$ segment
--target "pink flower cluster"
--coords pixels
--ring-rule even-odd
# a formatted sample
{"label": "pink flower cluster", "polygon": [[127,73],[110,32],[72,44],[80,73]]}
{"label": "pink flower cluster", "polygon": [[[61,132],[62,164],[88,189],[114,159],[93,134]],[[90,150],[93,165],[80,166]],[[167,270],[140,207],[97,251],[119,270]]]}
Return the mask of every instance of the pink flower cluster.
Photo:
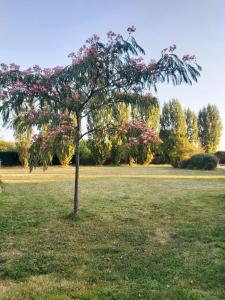
{"label": "pink flower cluster", "polygon": [[28,112],[28,116],[27,116],[29,121],[33,121],[37,119],[37,115],[35,111],[33,110],[29,110]]}
{"label": "pink flower cluster", "polygon": [[196,58],[196,56],[194,55],[184,55],[182,58],[182,59],[184,62],[187,61],[195,60]]}
{"label": "pink flower cluster", "polygon": [[33,74],[33,69],[31,68],[29,68],[23,71],[24,75],[30,76],[29,75]]}
{"label": "pink flower cluster", "polygon": [[151,58],[149,65],[148,63],[148,68],[153,72],[157,70],[157,64],[156,60],[152,59]]}
{"label": "pink flower cluster", "polygon": [[137,58],[135,57],[130,59],[132,60],[131,61],[136,65],[137,69],[142,70],[146,67],[145,63],[143,61],[143,57],[137,57]]}
{"label": "pink flower cluster", "polygon": [[176,46],[174,43],[173,45],[169,46],[169,47],[162,50],[161,52],[162,56],[168,56],[168,52],[170,52],[170,53],[175,51],[177,47]]}
{"label": "pink flower cluster", "polygon": [[159,139],[157,133],[154,129],[149,128],[146,123],[147,122],[142,121],[132,120],[127,124],[120,129],[121,134],[126,134],[128,138],[128,147],[131,147],[136,145],[140,145],[155,144],[159,142]]}
{"label": "pink flower cluster", "polygon": [[46,93],[48,92],[47,88],[46,88],[38,82],[37,81],[35,85],[34,83],[31,87],[28,88],[28,92],[32,95],[36,94],[37,93]]}
{"label": "pink flower cluster", "polygon": [[64,67],[62,66],[58,66],[51,68],[46,68],[42,69],[39,65],[35,65],[35,66],[32,67],[34,68],[29,68],[23,71],[24,75],[28,75],[27,76],[31,75],[35,73],[39,73],[42,74],[48,78],[49,78],[54,75],[56,75],[64,69]]}
{"label": "pink flower cluster", "polygon": [[168,51],[170,52],[174,52],[176,49],[177,48],[175,44],[174,44],[170,46],[169,45]]}
{"label": "pink flower cluster", "polygon": [[35,72],[39,72],[42,71],[41,67],[39,65],[35,65],[34,67],[33,65],[33,69]]}
{"label": "pink flower cluster", "polygon": [[14,71],[18,71],[20,68],[20,66],[14,63],[11,63],[10,66],[10,70]]}
{"label": "pink flower cluster", "polygon": [[55,66],[57,67],[53,67],[54,76],[56,74],[57,74],[63,70],[65,68],[62,66]]}
{"label": "pink flower cluster", "polygon": [[[116,34],[115,32],[111,31],[110,30],[107,34],[108,42],[106,45],[111,47],[117,42],[122,40],[123,38],[124,37],[120,34]],[[114,48],[113,51],[115,53],[117,49]]]}
{"label": "pink flower cluster", "polygon": [[137,57],[139,58],[131,58],[131,61],[135,64],[137,69],[142,70],[146,69],[145,68],[149,69],[153,73],[157,71],[157,61],[153,59],[151,59],[149,63],[148,64],[148,65],[145,64],[142,57]]}
{"label": "pink flower cluster", "polygon": [[127,28],[128,33],[130,34],[136,31],[136,29],[133,24],[132,26]]}
{"label": "pink flower cluster", "polygon": [[73,52],[68,55],[72,60],[72,64],[78,64],[82,63],[85,58],[89,58],[93,57],[96,53],[97,46],[96,45],[97,39],[95,36],[97,35],[94,35],[94,38],[90,38],[90,39],[86,41],[86,42],[91,45],[84,45],[79,49],[78,53],[75,53]]}
{"label": "pink flower cluster", "polygon": [[[40,133],[38,134],[34,134],[32,137],[32,142],[35,143],[39,144],[41,152],[42,151],[44,151],[50,147],[52,147],[53,143],[59,138],[73,138],[75,134],[76,128],[75,124],[64,114],[61,114],[59,117],[60,124],[53,124],[49,126],[48,127],[47,131],[44,136]],[[30,119],[38,119],[44,116],[49,112],[49,108],[46,108],[46,109],[38,114],[31,110],[29,112]]]}
{"label": "pink flower cluster", "polygon": [[67,56],[72,59],[72,64],[78,64],[82,63],[85,58],[89,58],[93,57],[96,53],[97,49],[97,44],[100,39],[100,37],[96,34],[95,33],[92,37],[86,40],[86,44],[85,44],[81,47],[77,53],[73,52],[72,52]]}
{"label": "pink flower cluster", "polygon": [[10,92],[14,93],[19,92],[26,92],[26,88],[23,82],[19,81],[16,82],[16,83],[9,85],[8,86],[8,87],[10,91]]}
{"label": "pink flower cluster", "polygon": [[71,133],[74,137],[74,133],[76,129],[76,128],[73,124],[64,122],[66,123],[50,127],[48,130],[47,135],[49,140],[53,141],[58,138],[61,137],[67,137],[71,136]]}
{"label": "pink flower cluster", "polygon": [[116,37],[118,35],[112,31],[109,31],[107,34],[108,39],[112,39]]}
{"label": "pink flower cluster", "polygon": [[44,108],[40,111],[35,111],[34,109],[30,109],[27,114],[27,119],[32,122],[38,120],[40,120],[46,117],[47,115],[47,117],[51,117],[51,111],[50,107],[46,107]]}
{"label": "pink flower cluster", "polygon": [[[117,47],[114,47],[118,41],[124,40],[123,39],[122,35],[114,33],[113,31],[109,31],[107,34],[108,41],[106,44],[106,48],[103,47],[101,48],[98,43],[100,39],[100,37],[96,34],[94,34],[91,38],[87,39],[85,44],[81,47],[77,53],[73,52],[72,52],[67,56],[72,59],[72,64],[79,64],[83,62],[86,58],[91,58],[98,54],[99,55],[101,56],[109,53],[109,52],[113,53],[117,53],[118,51]],[[131,30],[135,31],[134,27],[131,27]]]}

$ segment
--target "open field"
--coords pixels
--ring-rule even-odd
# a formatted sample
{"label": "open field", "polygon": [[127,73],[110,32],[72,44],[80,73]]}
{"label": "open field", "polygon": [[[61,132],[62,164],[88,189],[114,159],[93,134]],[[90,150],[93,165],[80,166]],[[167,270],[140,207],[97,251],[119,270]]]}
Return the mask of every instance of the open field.
{"label": "open field", "polygon": [[225,169],[213,171],[198,171],[178,170],[168,167],[139,167],[131,168],[125,167],[82,167],[80,181],[80,212],[76,221],[71,217],[73,190],[73,168],[50,167],[44,174],[41,169],[37,169],[31,174],[26,170],[18,168],[0,168],[0,178],[4,183],[4,192],[0,193],[0,299],[21,300],[30,299],[34,300],[101,299],[163,299],[176,300],[225,299]]}

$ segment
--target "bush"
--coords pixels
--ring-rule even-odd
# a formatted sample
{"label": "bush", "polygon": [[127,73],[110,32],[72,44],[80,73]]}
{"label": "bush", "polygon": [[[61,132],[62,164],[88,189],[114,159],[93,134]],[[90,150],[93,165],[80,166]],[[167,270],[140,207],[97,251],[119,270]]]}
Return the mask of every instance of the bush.
{"label": "bush", "polygon": [[170,158],[171,162],[170,160],[171,165],[175,168],[178,168],[180,164],[182,158],[180,157],[172,157]]}
{"label": "bush", "polygon": [[215,156],[219,159],[219,163],[221,164],[225,164],[225,151],[217,151],[215,154]]}
{"label": "bush", "polygon": [[180,160],[179,168],[185,169],[188,168],[189,160],[191,159],[185,159],[181,161]]}
{"label": "bush", "polygon": [[196,145],[191,144],[187,139],[177,139],[175,144],[173,148],[171,149],[169,154],[170,162],[173,167],[177,168],[180,166],[180,162],[183,160],[189,159],[192,156],[197,153],[200,153],[202,150]]}
{"label": "bush", "polygon": [[17,152],[11,151],[7,151],[3,152],[0,152],[0,158],[2,166],[14,166],[21,165],[19,158],[19,156]]}
{"label": "bush", "polygon": [[[95,164],[95,163],[92,156],[91,151],[88,146],[88,144],[86,140],[82,140],[80,144],[80,164],[83,165],[91,165]],[[73,160],[75,163],[75,158]]]}
{"label": "bush", "polygon": [[196,154],[198,155],[194,155],[190,158],[186,160],[181,161],[179,165],[180,168],[186,169],[190,169],[209,170],[214,170],[217,166],[219,161],[217,157],[215,155],[207,154]]}
{"label": "bush", "polygon": [[[80,144],[80,165],[94,165],[95,163],[94,159],[93,158],[90,150],[88,146],[88,144],[86,140],[82,140]],[[74,154],[70,163],[73,165],[75,164],[75,156]]]}

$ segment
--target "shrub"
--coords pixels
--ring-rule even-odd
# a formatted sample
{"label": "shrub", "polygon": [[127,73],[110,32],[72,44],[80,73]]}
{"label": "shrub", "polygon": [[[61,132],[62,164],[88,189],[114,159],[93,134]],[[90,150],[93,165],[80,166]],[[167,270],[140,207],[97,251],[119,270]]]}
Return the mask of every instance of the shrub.
{"label": "shrub", "polygon": [[171,164],[174,168],[178,168],[182,158],[180,157],[171,157]]}
{"label": "shrub", "polygon": [[[88,142],[86,140],[82,140],[80,144],[80,165],[94,165],[95,163],[95,162],[92,156],[91,151],[88,146]],[[75,164],[75,156],[74,154],[70,163],[73,165]]]}
{"label": "shrub", "polygon": [[170,162],[173,167],[178,168],[182,160],[188,159],[192,156],[197,153],[200,153],[202,150],[196,145],[191,144],[188,140],[184,138],[185,139],[177,139],[174,145],[169,154]]}
{"label": "shrub", "polygon": [[181,160],[179,166],[179,168],[185,169],[188,168],[188,164],[190,159],[183,159],[185,160]]}
{"label": "shrub", "polygon": [[190,158],[186,160],[181,161],[179,165],[180,168],[194,169],[207,170],[214,170],[217,166],[219,161],[217,157],[215,155],[209,154],[196,154],[198,155],[194,155]]}
{"label": "shrub", "polygon": [[215,156],[219,159],[219,163],[221,164],[225,164],[225,151],[217,151],[215,154]]}
{"label": "shrub", "polygon": [[6,151],[4,152],[0,152],[0,158],[2,166],[14,166],[22,164],[20,162],[18,153],[13,151]]}
{"label": "shrub", "polygon": [[[91,151],[88,146],[88,142],[86,140],[82,140],[80,144],[80,164],[83,165],[93,165],[94,163],[93,157],[92,156]],[[75,162],[75,158],[73,158],[74,163]]]}

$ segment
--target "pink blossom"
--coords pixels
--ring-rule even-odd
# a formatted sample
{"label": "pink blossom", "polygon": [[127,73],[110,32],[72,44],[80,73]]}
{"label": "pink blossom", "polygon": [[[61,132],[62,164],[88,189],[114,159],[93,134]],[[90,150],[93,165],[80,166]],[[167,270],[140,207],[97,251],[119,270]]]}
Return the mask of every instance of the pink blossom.
{"label": "pink blossom", "polygon": [[23,71],[25,72],[22,72],[26,75],[31,75],[33,72],[32,68],[29,68]]}
{"label": "pink blossom", "polygon": [[152,71],[156,71],[157,69],[157,64],[156,60],[152,59],[151,58],[149,65],[148,63],[148,68]]}
{"label": "pink blossom", "polygon": [[92,37],[92,39],[93,41],[98,42],[100,38],[97,34],[94,34]]}
{"label": "pink blossom", "polygon": [[10,66],[10,70],[14,71],[18,71],[20,68],[20,66],[14,63],[11,63]]}
{"label": "pink blossom", "polygon": [[41,71],[41,67],[39,65],[35,65],[33,68],[34,71],[37,72]]}
{"label": "pink blossom", "polygon": [[132,24],[132,26],[127,28],[128,33],[131,34],[131,33],[136,31],[136,29]]}
{"label": "pink blossom", "polygon": [[176,45],[174,44],[170,46],[169,47],[169,52],[173,52],[176,48]]}
{"label": "pink blossom", "polygon": [[45,68],[44,67],[43,72],[45,75],[45,76],[50,77],[52,75],[53,71],[51,68]]}
{"label": "pink blossom", "polygon": [[187,61],[195,60],[196,59],[195,55],[184,55],[182,58],[182,59],[184,62]]}
{"label": "pink blossom", "polygon": [[107,34],[107,37],[111,39],[112,38],[116,36],[116,35],[113,31],[109,31]]}
{"label": "pink blossom", "polygon": [[64,68],[63,66],[57,66],[53,68],[54,74],[56,74],[62,71]]}

